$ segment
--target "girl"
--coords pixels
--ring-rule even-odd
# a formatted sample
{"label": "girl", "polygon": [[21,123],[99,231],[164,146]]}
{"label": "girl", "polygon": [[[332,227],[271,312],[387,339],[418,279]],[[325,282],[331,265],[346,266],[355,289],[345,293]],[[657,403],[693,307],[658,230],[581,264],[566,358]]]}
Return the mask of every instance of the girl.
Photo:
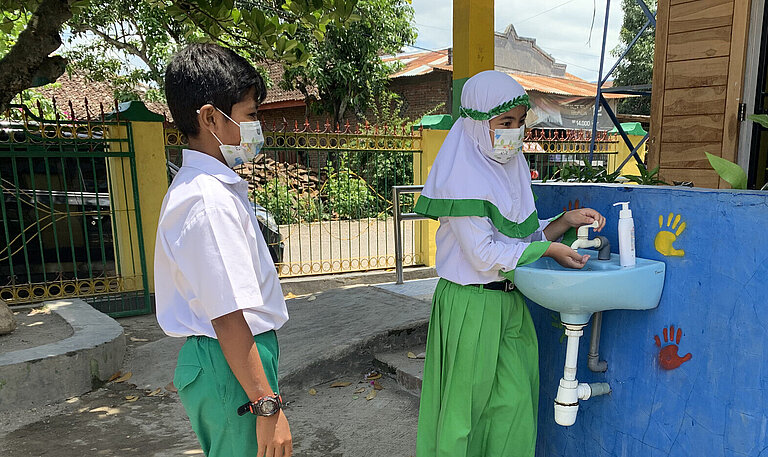
{"label": "girl", "polygon": [[526,113],[530,105],[526,92],[511,76],[495,71],[485,71],[469,79],[463,88],[461,115],[450,131],[434,163],[415,211],[441,222],[437,235],[436,267],[440,280],[434,296],[428,335],[417,439],[417,457],[470,457],[534,456],[535,450],[539,385],[538,374],[538,349],[534,326],[522,296],[513,286],[514,269],[544,256],[552,257],[565,267],[582,268],[589,258],[556,241],[570,228],[598,222],[601,230],[606,220],[592,209],[578,209],[548,220],[538,219],[531,187],[530,171],[522,149]]}

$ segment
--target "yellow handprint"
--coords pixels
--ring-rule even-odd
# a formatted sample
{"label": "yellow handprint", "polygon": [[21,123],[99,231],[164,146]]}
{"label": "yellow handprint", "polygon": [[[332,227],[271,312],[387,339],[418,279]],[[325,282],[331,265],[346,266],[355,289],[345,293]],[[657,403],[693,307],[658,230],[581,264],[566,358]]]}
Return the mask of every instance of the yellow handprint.
{"label": "yellow handprint", "polygon": [[[658,252],[665,256],[685,256],[685,251],[681,249],[674,249],[673,244],[686,228],[686,223],[681,221],[681,216],[673,213],[669,213],[666,224],[669,230],[660,230],[655,239],[655,247]],[[659,217],[659,225],[660,229],[663,228],[664,222],[664,218],[661,214]]]}

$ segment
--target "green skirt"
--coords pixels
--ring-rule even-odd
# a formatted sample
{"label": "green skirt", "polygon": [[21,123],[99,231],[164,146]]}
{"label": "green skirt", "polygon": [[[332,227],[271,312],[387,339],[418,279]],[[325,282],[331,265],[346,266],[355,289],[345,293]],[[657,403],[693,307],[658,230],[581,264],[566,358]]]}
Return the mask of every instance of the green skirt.
{"label": "green skirt", "polygon": [[518,291],[509,292],[491,291],[473,286],[462,286],[441,278],[435,292],[428,332],[425,364],[419,416],[416,457],[533,457],[535,452],[539,388],[538,347],[534,325],[522,296]]}

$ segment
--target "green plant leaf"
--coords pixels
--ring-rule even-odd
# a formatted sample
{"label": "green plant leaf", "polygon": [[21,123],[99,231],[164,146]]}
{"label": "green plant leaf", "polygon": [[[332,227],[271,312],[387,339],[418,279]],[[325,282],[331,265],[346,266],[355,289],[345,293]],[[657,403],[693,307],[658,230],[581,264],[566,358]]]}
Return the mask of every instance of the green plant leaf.
{"label": "green plant leaf", "polygon": [[706,152],[705,153],[711,165],[722,179],[729,183],[733,189],[746,189],[747,185],[747,176],[744,170],[739,165],[717,156],[716,156]]}
{"label": "green plant leaf", "polygon": [[768,115],[764,114],[755,114],[748,116],[748,120],[749,119],[761,125],[765,128],[768,128]]}

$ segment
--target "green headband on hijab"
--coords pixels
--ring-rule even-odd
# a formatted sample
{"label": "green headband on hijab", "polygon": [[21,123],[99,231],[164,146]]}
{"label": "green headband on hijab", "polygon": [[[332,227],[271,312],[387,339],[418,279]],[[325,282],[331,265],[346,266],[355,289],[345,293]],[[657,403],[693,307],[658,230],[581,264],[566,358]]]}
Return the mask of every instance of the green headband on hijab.
{"label": "green headband on hijab", "polygon": [[469,118],[480,121],[489,120],[516,107],[522,105],[529,109],[531,108],[529,97],[526,93],[495,107],[487,112],[478,111],[470,108],[460,107],[460,116]]}

